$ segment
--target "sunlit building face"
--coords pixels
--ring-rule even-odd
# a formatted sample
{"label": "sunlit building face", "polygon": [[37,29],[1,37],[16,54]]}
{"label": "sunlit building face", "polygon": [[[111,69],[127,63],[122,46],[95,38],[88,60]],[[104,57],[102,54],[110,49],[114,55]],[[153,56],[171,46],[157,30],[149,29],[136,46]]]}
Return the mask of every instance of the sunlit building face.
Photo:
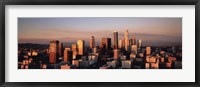
{"label": "sunlit building face", "polygon": [[50,45],[49,49],[50,53],[49,57],[49,61],[51,64],[55,64],[57,62],[58,56],[58,47],[59,41],[50,41]]}
{"label": "sunlit building face", "polygon": [[77,41],[78,53],[79,55],[83,55],[84,53],[85,41],[81,40],[79,40]]}
{"label": "sunlit building face", "polygon": [[119,58],[120,50],[119,49],[115,49],[114,52],[114,59],[118,59]]}
{"label": "sunlit building face", "polygon": [[73,51],[69,48],[65,48],[64,53],[64,60],[62,61],[67,62],[68,62],[72,63]]}
{"label": "sunlit building face", "polygon": [[138,41],[138,48],[141,49],[142,45],[142,40],[140,38]]}
{"label": "sunlit building face", "polygon": [[133,54],[137,54],[137,45],[132,45],[131,47],[131,51]]}
{"label": "sunlit building face", "polygon": [[124,35],[125,41],[125,47],[126,51],[128,51],[129,43],[129,33],[127,29],[125,32],[125,37]]}
{"label": "sunlit building face", "polygon": [[146,54],[149,55],[151,54],[151,47],[146,47]]}
{"label": "sunlit building face", "polygon": [[78,51],[77,46],[77,44],[72,44],[72,48],[71,46],[73,53],[73,59],[75,59],[77,54],[77,49]]}

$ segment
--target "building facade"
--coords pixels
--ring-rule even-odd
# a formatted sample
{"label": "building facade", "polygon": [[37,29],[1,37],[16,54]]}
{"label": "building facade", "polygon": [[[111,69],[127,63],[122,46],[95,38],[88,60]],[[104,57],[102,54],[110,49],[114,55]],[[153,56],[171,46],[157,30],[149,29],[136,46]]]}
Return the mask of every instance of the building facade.
{"label": "building facade", "polygon": [[77,41],[78,53],[80,55],[84,55],[85,45],[85,41],[83,40],[79,40]]}
{"label": "building facade", "polygon": [[57,41],[54,40],[52,41],[50,41],[50,43],[49,52],[50,50],[49,54],[50,52],[49,59],[49,63],[54,64],[58,62],[58,56],[59,58],[58,49],[59,41],[55,40]]}
{"label": "building facade", "polygon": [[116,31],[114,31],[113,36],[114,40],[113,38],[113,47],[114,49],[118,49],[118,32]]}

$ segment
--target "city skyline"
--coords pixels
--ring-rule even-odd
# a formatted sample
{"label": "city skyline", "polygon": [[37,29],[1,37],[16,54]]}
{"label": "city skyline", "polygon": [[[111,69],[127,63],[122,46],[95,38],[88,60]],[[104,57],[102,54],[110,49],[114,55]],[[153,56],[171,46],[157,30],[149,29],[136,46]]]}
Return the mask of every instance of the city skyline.
{"label": "city skyline", "polygon": [[113,32],[116,31],[118,32],[118,41],[122,38],[124,37],[124,30],[129,30],[129,34],[130,38],[134,35],[136,36],[137,40],[142,39],[143,43],[144,46],[149,45],[150,42],[152,47],[153,46],[171,46],[169,45],[181,46],[182,44],[182,19],[180,18],[143,18],[125,17],[127,18],[122,17],[116,18],[106,17],[100,18],[102,17],[94,17],[88,18],[82,17],[80,18],[19,18],[18,23],[18,39],[19,43],[29,43],[48,44],[50,40],[58,40],[64,43],[76,43],[76,41],[80,39],[85,41],[86,45],[89,45],[90,40],[91,36],[95,36],[95,41],[98,46],[102,38],[107,37],[111,38],[113,45]]}
{"label": "city skyline", "polygon": [[[26,18],[19,19],[19,27],[18,32],[19,36],[18,49],[18,69],[182,69],[182,39],[181,18],[136,18],[128,17],[124,18],[64,18],[63,19],[57,18],[30,18],[26,19]],[[22,38],[26,38],[25,43],[29,42],[31,44],[20,44]],[[34,44],[35,43],[41,43],[43,42],[47,43],[50,45]],[[32,42],[27,41],[31,40],[36,37],[39,38]],[[68,46],[64,46],[65,41],[67,42]],[[120,26],[123,25],[123,27],[114,28],[117,26]],[[47,42],[43,39],[46,38]],[[64,29],[59,29],[62,27]]]}
{"label": "city skyline", "polygon": [[91,35],[90,41],[90,45],[88,48],[85,44],[85,40],[77,40],[77,43],[71,45],[71,47],[63,47],[63,43],[57,40],[51,40],[49,44],[49,48],[44,49],[40,47],[36,49],[32,49],[32,47],[36,47],[33,45],[28,47],[24,46],[19,46],[18,53],[18,68],[21,69],[181,69],[182,67],[182,47],[170,46],[172,47],[157,47],[145,46],[141,45],[143,44],[141,39],[138,40],[138,43],[135,42],[137,36],[133,35],[132,38],[129,38],[129,34],[128,30],[126,30],[124,36],[124,38],[120,39],[119,43],[117,43],[118,37],[118,32],[116,31],[113,32],[114,41],[113,48],[111,42],[111,38],[105,37],[107,38],[102,38],[101,43],[100,45],[95,45],[95,37]]}

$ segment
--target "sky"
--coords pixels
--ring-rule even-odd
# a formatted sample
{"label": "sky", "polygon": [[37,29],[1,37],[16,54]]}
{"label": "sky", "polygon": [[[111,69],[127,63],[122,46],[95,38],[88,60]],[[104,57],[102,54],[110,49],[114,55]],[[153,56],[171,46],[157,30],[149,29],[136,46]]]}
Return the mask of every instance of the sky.
{"label": "sky", "polygon": [[169,46],[173,45],[180,46],[182,45],[182,18],[165,18],[157,17],[153,18],[147,17],[67,17],[65,18],[18,18],[18,43],[30,43],[45,44],[49,44],[50,40],[59,40],[60,42],[67,43],[75,43],[79,39],[85,40],[87,45],[88,44],[91,36],[95,37],[96,44],[99,45],[99,43],[103,37],[108,37],[112,39],[113,41],[113,32],[117,30],[119,35],[118,39],[124,38],[124,34],[127,29],[129,32],[129,38],[131,38],[133,34],[134,35],[135,35],[137,40],[141,39],[143,43],[143,45],[158,46]]}

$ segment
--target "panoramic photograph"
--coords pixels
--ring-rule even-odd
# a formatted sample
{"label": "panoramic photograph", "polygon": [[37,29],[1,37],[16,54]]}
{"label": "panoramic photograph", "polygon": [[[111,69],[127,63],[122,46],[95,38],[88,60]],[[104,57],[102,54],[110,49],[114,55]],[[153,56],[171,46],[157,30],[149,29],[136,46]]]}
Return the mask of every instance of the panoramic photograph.
{"label": "panoramic photograph", "polygon": [[21,18],[19,16],[18,21],[18,69],[182,69],[182,18],[178,17],[44,17],[36,18],[38,17],[31,18],[27,17]]}

